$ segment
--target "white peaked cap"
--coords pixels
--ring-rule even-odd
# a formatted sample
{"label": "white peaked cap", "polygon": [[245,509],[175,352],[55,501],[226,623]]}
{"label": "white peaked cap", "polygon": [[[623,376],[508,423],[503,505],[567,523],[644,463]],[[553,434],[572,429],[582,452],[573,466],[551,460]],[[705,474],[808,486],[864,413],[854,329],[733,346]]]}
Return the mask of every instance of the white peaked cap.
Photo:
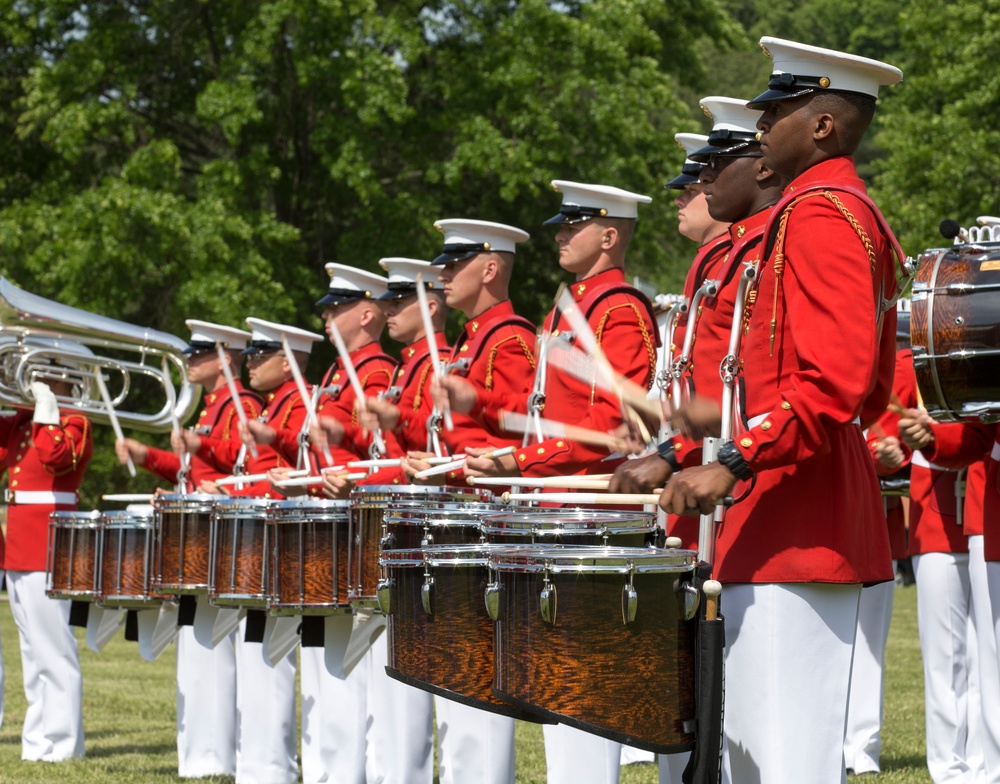
{"label": "white peaked cap", "polygon": [[243,350],[251,336],[249,332],[222,325],[194,319],[189,319],[184,323],[191,331],[191,336],[186,353],[195,353],[203,351],[214,351],[217,344],[221,344],[223,348],[231,350]]}
{"label": "white peaked cap", "polygon": [[994,216],[988,216],[985,215],[977,217],[977,223],[982,226],[996,226],[1000,225],[1000,217]]}
{"label": "white peaked cap", "polygon": [[747,108],[747,101],[740,99],[718,96],[707,96],[699,102],[702,109],[713,122],[712,133],[710,137],[720,131],[731,131],[755,136],[757,132],[756,124],[762,115],[762,111]]}
{"label": "white peaked cap", "polygon": [[298,328],[266,321],[251,317],[245,320],[252,331],[250,349],[262,351],[280,350],[283,346],[282,336],[287,338],[290,350],[295,351],[310,353],[314,343],[324,340],[324,336]]}
{"label": "white peaked cap", "polygon": [[554,190],[562,193],[563,199],[560,214],[545,223],[576,222],[602,216],[614,218],[635,219],[638,215],[638,203],[646,204],[652,201],[651,197],[630,192],[614,186],[589,184],[554,179],[551,183]]}
{"label": "white peaked cap", "polygon": [[704,146],[708,143],[708,136],[704,134],[684,133],[679,133],[674,136],[675,141],[680,148],[684,150],[688,161],[690,161],[690,155]]}
{"label": "white peaked cap", "polygon": [[321,305],[336,305],[344,302],[365,299],[376,299],[380,297],[386,292],[388,283],[387,279],[374,273],[351,266],[335,263],[326,263],[325,268],[330,278],[327,294],[316,304]]}
{"label": "white peaked cap", "polygon": [[760,39],[760,45],[773,62],[773,67],[768,90],[749,103],[761,109],[767,103],[825,90],[863,94],[877,98],[880,86],[896,84],[902,80],[902,71],[894,66],[868,58],[773,37],[766,36]]}
{"label": "white peaked cap", "polygon": [[430,263],[437,265],[461,261],[484,252],[515,252],[516,243],[529,239],[529,234],[518,228],[502,224],[484,221],[467,219],[446,219],[437,221],[433,226],[444,234],[444,245],[442,253]]}
{"label": "white peaked cap", "polygon": [[420,260],[398,257],[388,257],[380,260],[379,264],[388,274],[388,291],[380,298],[389,299],[407,296],[415,292],[417,275],[421,275],[423,286],[428,290],[441,290],[443,286],[438,279],[439,270],[429,262]]}

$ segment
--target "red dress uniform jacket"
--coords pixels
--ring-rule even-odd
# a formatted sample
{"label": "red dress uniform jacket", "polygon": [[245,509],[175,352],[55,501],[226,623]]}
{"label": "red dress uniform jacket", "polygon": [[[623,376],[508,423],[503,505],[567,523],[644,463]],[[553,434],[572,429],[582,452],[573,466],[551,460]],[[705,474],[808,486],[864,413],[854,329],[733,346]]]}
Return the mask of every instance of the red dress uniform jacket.
{"label": "red dress uniform jacket", "polygon": [[[241,443],[238,430],[240,420],[227,385],[205,394],[204,401],[205,406],[199,414],[196,432],[201,436],[229,442],[238,450]],[[203,481],[212,481],[229,474],[233,466],[232,462],[223,463],[205,458],[215,455],[207,453],[205,457],[200,454],[192,456],[188,479],[189,489],[195,488]],[[175,485],[180,466],[180,457],[172,451],[149,447],[142,467]],[[262,401],[256,393],[244,389],[240,383],[236,382],[239,401],[248,420],[257,419],[261,413]]]}
{"label": "red dress uniform jacket", "polygon": [[[477,402],[471,416],[453,415],[454,429],[442,431],[442,438],[452,454],[456,454],[468,447],[478,448],[520,446],[522,439],[521,435],[504,431],[499,426],[499,412],[504,409],[525,413],[535,365],[535,329],[527,320],[515,315],[511,303],[504,301],[468,320],[456,342],[449,359],[449,364],[461,363],[462,368],[454,367],[448,372],[462,376],[474,386],[477,392]],[[447,475],[448,480],[461,477],[461,470]]]}
{"label": "red dress uniform jacket", "polygon": [[[760,242],[770,213],[768,208],[731,225],[723,243],[714,245],[714,252],[696,258],[686,278],[684,296],[690,303],[696,291],[708,279],[720,279],[721,286],[715,297],[702,299],[697,312],[683,315],[674,334],[673,360],[677,360],[682,354],[685,337],[690,327],[695,330],[688,373],[683,381],[695,395],[713,400],[721,405],[722,383],[719,371],[720,362],[727,355],[737,292],[744,261],[759,261]],[[683,549],[697,549],[700,524],[700,516],[668,516],[667,529],[670,535],[681,538]],[[702,461],[702,442],[679,436],[674,438],[675,453],[682,466],[700,465]]]}
{"label": "red dress uniform jacket", "polygon": [[[651,305],[645,296],[626,283],[623,269],[611,269],[572,284],[569,289],[582,314],[586,317],[599,345],[613,368],[639,386],[648,389],[654,377],[659,336]],[[618,400],[607,392],[553,367],[548,367],[545,408],[555,419],[602,432],[616,429],[622,422]],[[521,474],[527,476],[551,476],[607,472],[615,465],[602,461],[608,457],[608,449],[560,439],[548,439],[519,450],[515,454]],[[543,333],[555,336],[569,327],[557,308],[546,317]],[[575,338],[572,345],[583,348]]]}
{"label": "red dress uniform jacket", "polygon": [[[843,191],[803,198],[786,217],[782,215],[801,189],[820,183],[832,189],[839,184],[864,192],[850,156],[820,162],[792,181],[771,216],[774,224],[786,219],[782,257],[776,262],[771,230],[764,232],[767,244],[742,350],[746,396],[743,409],[752,426],[734,442],[757,477],[749,497],[729,510],[717,536],[717,574],[720,582],[801,582],[866,583],[893,579],[888,537],[879,485],[858,420],[870,423],[887,407],[895,360],[895,310],[881,312],[882,297],[895,292],[892,249],[868,203]],[[841,209],[852,215],[856,223],[847,220]],[[864,231],[863,242],[855,227]]]}
{"label": "red dress uniform jacket", "polygon": [[[879,442],[888,437],[899,438],[899,413],[888,408],[867,431],[867,441],[876,471],[879,477],[890,477],[902,471],[909,465],[912,454],[908,447],[900,441],[904,457],[904,464],[896,470],[889,470],[876,460],[875,455]],[[900,496],[883,496],[883,504],[886,513],[892,559],[898,559],[907,557],[907,534],[904,507]],[[908,348],[897,350],[893,389],[895,399],[905,406],[916,405],[916,380],[912,363],[912,351]]]}
{"label": "red dress uniform jacket", "polygon": [[[400,418],[393,433],[394,438],[386,441],[389,457],[401,457],[410,451],[428,451],[428,436],[427,423],[433,412],[434,405],[429,388],[434,374],[426,339],[422,339],[403,348],[401,354],[402,362],[396,369],[386,395],[400,410]],[[409,481],[401,468],[384,468],[373,473],[367,478],[358,482],[359,485],[405,484]],[[440,358],[451,354],[444,333],[436,333],[434,337]]]}
{"label": "red dress uniform jacket", "polygon": [[[372,435],[364,436],[355,410],[356,396],[346,371],[338,358],[326,373],[322,385],[325,390],[332,390],[321,395],[317,414],[337,419],[344,427],[345,433],[340,445],[330,449],[335,465],[342,465],[352,460],[368,459]],[[376,397],[389,388],[397,363],[383,351],[378,342],[372,342],[350,353],[350,358],[366,397]],[[325,462],[325,456],[314,455],[321,465]]]}
{"label": "red dress uniform jacket", "polygon": [[77,493],[93,451],[91,424],[85,417],[75,413],[60,411],[60,425],[32,424],[33,411],[19,410],[11,416],[0,417],[0,441],[5,447],[9,489],[13,494],[13,502],[8,506],[6,547],[4,554],[4,568],[11,571],[45,571],[47,564],[48,526],[51,511],[76,510],[77,504],[17,504],[17,492]]}
{"label": "red dress uniform jacket", "polygon": [[[295,467],[295,459],[286,459],[283,455],[283,450],[288,445],[279,443],[283,434],[292,433],[299,434],[306,419],[306,407],[300,396],[295,382],[290,380],[263,395],[265,406],[259,418],[275,429],[279,436],[273,446],[257,445],[256,459],[247,449],[245,473],[250,474],[264,473],[275,467]],[[239,439],[223,440],[204,436],[197,456],[206,461],[230,466],[230,473],[235,468],[241,444]],[[248,484],[241,489],[231,488],[231,495],[238,495],[282,499],[283,495],[275,493],[267,481]]]}

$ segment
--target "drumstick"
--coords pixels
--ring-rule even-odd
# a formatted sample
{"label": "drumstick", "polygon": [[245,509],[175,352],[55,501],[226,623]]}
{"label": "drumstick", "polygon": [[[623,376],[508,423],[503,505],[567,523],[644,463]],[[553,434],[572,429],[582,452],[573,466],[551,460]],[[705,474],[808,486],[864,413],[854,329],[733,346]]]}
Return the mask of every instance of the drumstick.
{"label": "drumstick", "polygon": [[[257,473],[259,474],[241,475],[235,475],[223,477],[215,481],[216,486],[225,486],[235,484],[265,481],[269,478],[267,473]],[[310,473],[310,469],[295,469],[288,473],[288,477],[294,477],[305,476]]]}
{"label": "drumstick", "polygon": [[717,620],[718,614],[719,597],[722,591],[722,584],[715,580],[708,580],[703,583],[702,589],[706,597],[706,609],[705,620],[710,621]]}
{"label": "drumstick", "polygon": [[[346,464],[348,468],[372,468],[395,467],[401,466],[403,458],[381,459],[351,461]],[[437,465],[465,458],[465,454],[458,454],[439,457],[436,456],[423,459],[431,465]]]}
{"label": "drumstick", "polygon": [[[216,342],[217,353],[230,395],[240,423],[247,432],[249,432],[247,419],[226,354],[221,342]],[[254,458],[258,458],[255,441],[251,438],[248,446],[251,453]]]}
{"label": "drumstick", "polygon": [[502,429],[518,432],[533,432],[536,423],[548,438],[557,438],[561,437],[571,441],[597,446],[602,446],[612,450],[619,450],[624,446],[623,440],[608,433],[568,424],[545,418],[530,418],[523,414],[502,410],[499,417],[499,422]]}
{"label": "drumstick", "polygon": [[102,500],[115,502],[134,503],[149,503],[154,496],[148,492],[144,494],[106,494],[102,495]]}
{"label": "drumstick", "polygon": [[548,487],[599,491],[607,490],[610,482],[610,476],[585,476],[539,477],[468,477],[467,481],[469,485],[508,486],[514,483],[519,487],[531,487],[544,488]]}
{"label": "drumstick", "polygon": [[[355,394],[359,408],[363,413],[365,410],[365,397],[363,389],[342,336],[336,325],[331,321],[329,325],[330,333],[349,379],[350,384]],[[376,448],[380,454],[386,454],[385,445],[377,428],[372,430],[372,438]]]}
{"label": "drumstick", "polygon": [[[323,475],[319,476],[314,475],[280,480],[273,482],[274,486],[279,487],[308,486],[322,484],[324,480],[331,472],[327,472]],[[356,472],[354,473],[339,473],[335,474],[336,477],[346,479],[352,481],[357,481],[368,476],[367,472]]]}
{"label": "drumstick", "polygon": [[[294,380],[307,412],[307,421],[309,426],[318,428],[318,424],[313,399],[307,390],[303,376],[296,360],[292,352],[286,335],[282,333],[282,345]],[[327,466],[333,465],[333,459],[328,445],[324,443],[322,451]]]}
{"label": "drumstick", "polygon": [[[96,380],[100,395],[103,401],[115,436],[118,441],[124,441],[124,437],[113,405],[110,398],[100,367],[95,365],[94,368],[94,375]],[[136,477],[136,470],[130,455],[127,458],[127,467],[129,472],[132,477]]]}
{"label": "drumstick", "polygon": [[[440,381],[442,374],[435,334],[421,272],[415,278],[417,296],[430,357],[435,378]],[[452,431],[454,427],[449,406],[445,403],[442,413],[445,426],[448,431]]]}
{"label": "drumstick", "polygon": [[[416,473],[415,478],[423,478],[444,473],[461,468],[465,465],[466,457],[464,454],[461,458],[452,459],[448,462],[442,463]],[[515,449],[513,446],[496,449],[478,456],[487,459],[492,459],[509,455],[514,453]]]}
{"label": "drumstick", "polygon": [[588,493],[515,493],[505,492],[500,496],[504,503],[519,501],[545,502],[575,505],[637,505],[658,504],[660,493],[634,494]]}

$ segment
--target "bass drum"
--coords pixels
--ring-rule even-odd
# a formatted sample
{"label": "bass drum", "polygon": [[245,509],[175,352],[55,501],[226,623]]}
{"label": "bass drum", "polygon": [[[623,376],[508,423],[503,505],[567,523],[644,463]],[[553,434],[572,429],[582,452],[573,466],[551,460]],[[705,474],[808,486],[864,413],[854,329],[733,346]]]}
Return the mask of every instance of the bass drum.
{"label": "bass drum", "polygon": [[911,339],[915,373],[923,404],[930,416],[939,421],[975,421],[1000,419],[1000,243],[988,243],[984,245],[966,245],[928,251],[920,257],[911,297]]}

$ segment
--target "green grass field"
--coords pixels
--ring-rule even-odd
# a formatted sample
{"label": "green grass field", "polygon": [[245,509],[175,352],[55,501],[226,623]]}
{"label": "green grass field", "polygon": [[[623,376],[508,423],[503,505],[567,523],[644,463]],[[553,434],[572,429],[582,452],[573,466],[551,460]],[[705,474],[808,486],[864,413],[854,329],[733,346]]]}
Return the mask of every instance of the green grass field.
{"label": "green grass field", "polygon": [[[0,784],[31,782],[91,783],[100,782],[172,782],[181,780],[176,776],[174,647],[153,663],[142,661],[135,646],[119,636],[97,655],[80,643],[84,676],[84,712],[87,758],[63,764],[25,763],[20,761],[20,731],[25,709],[17,634],[7,601],[0,603],[0,632],[6,676],[4,721],[0,736]],[[897,590],[887,662],[886,715],[883,730],[882,775],[857,778],[861,781],[912,784],[931,782],[924,765],[923,681],[916,624],[915,587]],[[545,783],[544,751],[540,727],[519,723],[517,731],[517,782]],[[624,767],[622,784],[651,784],[657,781],[655,765]],[[224,777],[202,781],[233,781]]]}

